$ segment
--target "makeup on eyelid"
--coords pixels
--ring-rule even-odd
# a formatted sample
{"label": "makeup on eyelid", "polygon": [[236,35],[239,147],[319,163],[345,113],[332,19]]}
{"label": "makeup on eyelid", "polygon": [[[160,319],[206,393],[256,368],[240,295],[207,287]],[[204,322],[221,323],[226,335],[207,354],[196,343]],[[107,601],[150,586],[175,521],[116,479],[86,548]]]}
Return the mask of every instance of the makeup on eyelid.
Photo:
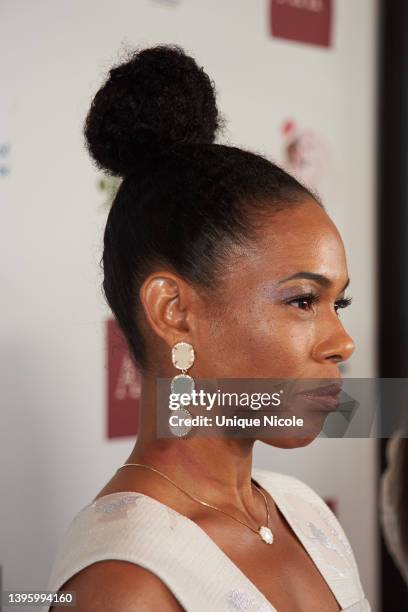
{"label": "makeup on eyelid", "polygon": [[[314,288],[297,285],[282,289],[279,284],[275,283],[272,284],[268,284],[263,287],[263,292],[267,299],[285,305],[298,300],[309,304],[309,308],[314,304],[318,304],[321,300],[320,290]],[[352,302],[352,297],[346,297],[342,291],[342,295],[337,296],[334,301],[336,312],[349,306]],[[302,308],[302,310],[307,310],[307,308]]]}
{"label": "makeup on eyelid", "polygon": [[[283,285],[294,280],[312,281],[318,285],[320,290],[323,289],[330,289],[334,283],[329,277],[319,273],[307,271],[301,271],[277,281],[270,282],[263,286],[263,290],[266,297],[270,297],[274,298],[278,297],[282,297],[282,293],[276,291]],[[294,292],[299,292],[293,296],[298,297],[301,293],[314,294],[318,295],[313,284],[311,289],[307,288],[303,285],[290,285],[287,291]],[[339,292],[339,296],[344,293],[350,283],[350,279],[349,277]],[[292,296],[291,292],[287,297],[289,300]],[[343,297],[339,297],[336,299],[343,299]]]}
{"label": "makeup on eyelid", "polygon": [[281,286],[277,283],[272,283],[263,286],[262,291],[263,295],[267,298],[275,300],[286,300],[291,298],[295,298],[305,294],[318,294],[314,286],[296,284],[286,288]]}

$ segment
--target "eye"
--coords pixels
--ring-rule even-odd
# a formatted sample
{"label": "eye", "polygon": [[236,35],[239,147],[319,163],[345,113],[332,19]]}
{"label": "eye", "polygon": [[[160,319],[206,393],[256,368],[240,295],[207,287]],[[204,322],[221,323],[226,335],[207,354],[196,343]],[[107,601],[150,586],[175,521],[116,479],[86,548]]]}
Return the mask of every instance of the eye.
{"label": "eye", "polygon": [[317,294],[310,293],[304,294],[290,299],[287,303],[296,307],[302,310],[311,310],[313,305],[319,301],[319,297]]}
{"label": "eye", "polygon": [[334,307],[337,314],[339,314],[337,310],[342,309],[348,307],[352,302],[352,298],[350,297],[346,297],[348,298],[343,298],[336,301]]}

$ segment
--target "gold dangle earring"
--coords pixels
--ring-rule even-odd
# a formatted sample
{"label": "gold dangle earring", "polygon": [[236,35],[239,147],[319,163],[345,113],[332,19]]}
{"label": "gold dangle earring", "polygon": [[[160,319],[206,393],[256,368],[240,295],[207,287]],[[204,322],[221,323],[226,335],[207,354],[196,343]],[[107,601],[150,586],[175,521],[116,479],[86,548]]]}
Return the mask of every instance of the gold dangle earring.
{"label": "gold dangle earring", "polygon": [[[193,378],[187,374],[188,369],[193,365],[195,357],[193,346],[187,342],[182,341],[175,344],[172,349],[172,363],[177,369],[181,370],[181,374],[174,376],[170,383],[171,393],[177,394],[181,397],[181,394],[187,394],[191,396],[192,392],[195,388],[195,383]],[[192,429],[191,425],[169,425],[169,430],[178,437],[183,437]],[[191,414],[184,406],[180,406],[177,410],[171,411],[178,419],[191,418]]]}

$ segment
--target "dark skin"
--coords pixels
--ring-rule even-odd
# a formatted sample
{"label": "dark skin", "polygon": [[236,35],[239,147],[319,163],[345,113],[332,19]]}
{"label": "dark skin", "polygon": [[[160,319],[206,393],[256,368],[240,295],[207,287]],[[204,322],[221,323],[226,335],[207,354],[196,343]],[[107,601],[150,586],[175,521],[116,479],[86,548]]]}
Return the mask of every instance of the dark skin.
{"label": "dark skin", "polygon": [[[189,372],[193,378],[340,378],[339,364],[350,357],[354,349],[353,341],[344,329],[338,314],[349,278],[343,244],[336,228],[325,212],[311,199],[292,209],[282,211],[263,221],[258,243],[247,250],[236,250],[225,266],[223,276],[211,294],[198,290],[172,272],[160,269],[145,279],[140,291],[143,306],[142,327],[147,340],[149,369],[143,375],[142,407],[137,442],[126,463],[142,463],[158,468],[192,494],[218,507],[256,528],[265,522],[265,502],[251,484],[253,439],[157,439],[155,433],[155,386],[157,377],[173,377],[176,373],[171,361],[171,347],[179,341],[190,342],[195,349],[196,359]],[[217,511],[201,506],[157,474],[143,468],[127,467],[118,471],[96,497],[122,491],[138,491],[156,499],[196,522],[231,559],[277,610],[325,612],[341,610],[327,584],[269,495],[270,525],[275,538],[273,546],[267,546],[250,529]],[[173,611],[182,609],[167,587],[149,571],[127,562],[105,561],[89,566],[70,579],[62,588],[77,591],[78,610],[112,610],[120,612],[150,610]],[[311,437],[261,440],[268,444],[292,448],[310,444]],[[317,301],[298,296],[318,295]]]}

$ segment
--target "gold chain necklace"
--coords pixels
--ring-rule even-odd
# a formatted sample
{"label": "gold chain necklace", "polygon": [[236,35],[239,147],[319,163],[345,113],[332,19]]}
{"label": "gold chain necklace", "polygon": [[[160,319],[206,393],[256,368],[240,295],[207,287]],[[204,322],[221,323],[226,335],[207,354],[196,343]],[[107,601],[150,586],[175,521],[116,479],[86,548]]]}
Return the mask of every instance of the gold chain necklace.
{"label": "gold chain necklace", "polygon": [[189,497],[200,504],[218,511],[249,528],[261,538],[266,544],[273,544],[273,535],[271,530],[269,527],[269,510],[267,498],[263,492],[255,482],[251,479],[252,483],[262,496],[265,502],[266,514],[266,525],[262,525],[257,529],[253,528],[252,526],[217,507],[199,499],[182,488],[166,475],[155,468],[146,464],[136,463],[126,463],[119,467],[117,471],[124,467],[130,466],[143,467],[153,471],[167,480]]}

